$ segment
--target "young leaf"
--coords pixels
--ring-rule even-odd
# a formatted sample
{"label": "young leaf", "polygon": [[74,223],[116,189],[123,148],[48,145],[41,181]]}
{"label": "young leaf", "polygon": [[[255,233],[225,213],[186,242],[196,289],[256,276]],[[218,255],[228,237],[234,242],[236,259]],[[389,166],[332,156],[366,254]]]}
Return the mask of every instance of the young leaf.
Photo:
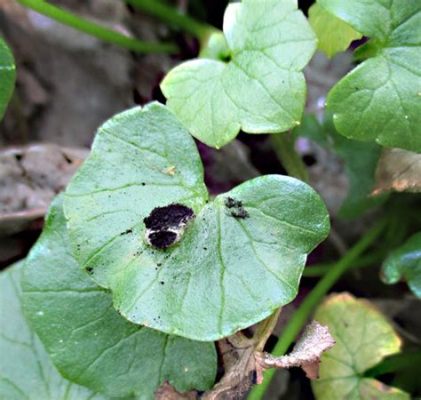
{"label": "young leaf", "polygon": [[318,49],[324,53],[330,58],[336,54],[336,53],[345,51],[354,40],[360,39],[363,36],[342,20],[338,18],[321,7],[318,3],[314,3],[309,10],[309,22],[317,36],[318,40]]}
{"label": "young leaf", "polygon": [[57,371],[52,364],[39,339],[29,327],[23,315],[22,308],[21,280],[23,269],[23,261],[0,273],[0,399],[11,400],[40,399],[45,400],[106,400],[102,395],[96,394],[85,388],[67,381]]}
{"label": "young leaf", "polygon": [[414,294],[419,298],[421,298],[421,232],[418,233],[409,238],[405,244],[392,252],[384,262],[382,268],[382,278],[386,284],[394,284],[402,279],[407,281],[408,285]]}
{"label": "young leaf", "polygon": [[409,0],[401,2],[386,2],[382,0],[367,1],[363,0],[318,0],[318,3],[328,11],[345,21],[358,31],[372,39],[364,48],[373,56],[358,66],[334,86],[328,96],[327,105],[334,113],[334,121],[339,132],[347,137],[365,141],[375,141],[385,146],[402,148],[415,151],[421,151],[421,2],[417,0]]}
{"label": "young leaf", "polygon": [[79,266],[71,255],[61,199],[59,197],[53,204],[48,215],[44,232],[27,259],[23,284],[25,313],[60,372],[70,380],[113,397],[133,396],[140,399],[153,399],[155,391],[165,380],[182,392],[192,389],[205,390],[212,386],[216,371],[216,355],[213,343],[194,342],[183,338],[166,335],[150,329],[132,324],[123,318],[114,310],[110,294],[97,286]]}
{"label": "young leaf", "polygon": [[229,60],[225,62],[217,60],[201,59],[186,62],[170,71],[162,83],[161,88],[168,101],[168,105],[194,136],[209,146],[220,148],[234,138],[241,129],[249,133],[276,133],[283,132],[299,124],[304,107],[306,90],[304,77],[301,71],[309,61],[316,49],[316,39],[303,14],[297,8],[297,0],[243,0],[242,3],[233,3],[229,4],[224,17],[224,32],[229,51]]}
{"label": "young leaf", "polygon": [[386,318],[367,301],[358,299],[345,293],[330,296],[317,310],[314,318],[321,323],[327,325],[336,342],[335,346],[328,352],[323,354],[320,367],[320,376],[318,380],[312,381],[312,386],[316,399],[324,400],[351,399],[359,400],[382,399],[409,400],[409,395],[397,389],[389,387],[374,379],[364,377],[364,372],[381,361],[387,356],[399,352],[401,347],[401,341]]}
{"label": "young leaf", "polygon": [[13,55],[3,39],[0,36],[0,120],[3,118],[7,105],[12,95],[14,86],[15,85],[16,71]]}
{"label": "young leaf", "polygon": [[[273,175],[256,178],[239,186],[228,193],[218,196],[212,203],[206,204],[207,195],[198,154],[190,135],[164,106],[153,104],[142,110],[134,109],[114,117],[100,129],[94,143],[92,153],[68,187],[65,202],[65,211],[75,254],[81,264],[101,286],[112,289],[115,307],[129,320],[165,332],[199,340],[214,340],[231,334],[267,317],[277,308],[295,298],[307,254],[328,235],[329,220],[325,207],[319,196],[306,184],[293,178]],[[167,248],[157,249],[147,243],[144,219],[157,207],[164,207],[177,202],[192,209],[196,215],[187,224],[179,242]],[[145,221],[149,224],[155,214],[162,213],[157,222],[164,224],[172,216],[171,207],[157,210]],[[164,169],[171,165],[175,174],[167,174]]]}

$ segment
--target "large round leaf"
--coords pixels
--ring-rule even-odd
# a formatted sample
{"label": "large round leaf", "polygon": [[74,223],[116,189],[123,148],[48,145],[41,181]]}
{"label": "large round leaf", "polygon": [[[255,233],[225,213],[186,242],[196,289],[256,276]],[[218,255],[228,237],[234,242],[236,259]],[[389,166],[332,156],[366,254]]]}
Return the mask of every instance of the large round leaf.
{"label": "large round leaf", "polygon": [[163,381],[168,381],[180,391],[194,389],[205,390],[212,386],[216,371],[216,355],[213,343],[194,342],[183,338],[166,335],[150,329],[129,323],[114,310],[110,294],[97,286],[79,266],[72,256],[69,247],[68,237],[60,198],[53,205],[48,216],[44,232],[27,259],[23,284],[25,313],[60,372],[70,380],[84,385],[96,391],[102,392],[114,397],[133,396],[139,399],[153,399],[155,390]]}
{"label": "large round leaf", "polygon": [[314,318],[321,323],[328,326],[330,332],[336,341],[335,347],[322,355],[318,380],[312,381],[312,386],[316,399],[323,400],[351,399],[360,400],[382,399],[395,400],[409,400],[409,395],[396,388],[389,387],[374,379],[364,377],[365,372],[388,356],[399,352],[401,347],[401,341],[391,325],[383,315],[368,301],[357,299],[345,293],[330,296],[317,310]]}
{"label": "large round leaf", "polygon": [[160,86],[168,100],[168,105],[188,128],[194,136],[206,144],[217,148],[221,147],[233,139],[241,129],[249,133],[274,133],[283,132],[299,124],[304,107],[306,91],[305,80],[302,71],[312,56],[316,48],[316,38],[304,16],[297,8],[297,0],[244,0],[240,3],[229,4],[224,17],[224,31],[229,61],[225,62],[217,60],[201,59],[186,62],[170,71]]}
{"label": "large round leaf", "polygon": [[[90,156],[68,188],[65,203],[65,211],[76,255],[81,263],[101,286],[112,289],[115,307],[130,321],[152,327],[161,331],[199,340],[214,340],[227,336],[268,316],[277,308],[295,298],[307,254],[328,234],[329,220],[325,207],[320,198],[307,184],[292,178],[281,176],[264,176],[247,182],[207,204],[198,155],[189,133],[182,129],[178,121],[165,107],[155,104],[142,111],[136,109],[117,116],[100,129]],[[155,249],[145,242],[145,226],[143,220],[156,206],[165,206],[177,202],[192,207],[197,217],[189,223],[180,242],[164,250]],[[146,146],[165,142],[166,147],[158,154]],[[173,166],[174,174],[167,174],[165,168]]]}
{"label": "large round leaf", "polygon": [[[394,1],[372,0],[318,0],[319,4],[363,34],[373,39],[364,47],[365,53],[372,57],[360,64],[333,87],[328,96],[327,105],[334,113],[335,124],[339,132],[347,137],[365,141],[375,141],[385,146],[402,148],[421,152],[421,4],[420,0]],[[360,54],[364,51],[361,47]]]}
{"label": "large round leaf", "polygon": [[0,274],[0,398],[6,400],[106,400],[103,396],[92,392],[86,388],[72,383],[63,378],[54,367],[47,353],[35,333],[30,329],[23,315],[22,304],[21,282],[24,262],[20,262]]}

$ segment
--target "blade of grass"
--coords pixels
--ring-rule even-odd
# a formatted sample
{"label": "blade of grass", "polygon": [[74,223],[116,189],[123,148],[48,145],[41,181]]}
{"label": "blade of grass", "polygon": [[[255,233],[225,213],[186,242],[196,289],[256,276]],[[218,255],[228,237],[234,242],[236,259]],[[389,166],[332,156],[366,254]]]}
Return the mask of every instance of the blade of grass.
{"label": "blade of grass", "polygon": [[89,21],[59,7],[53,5],[43,0],[16,0],[22,5],[54,20],[106,42],[111,43],[130,50],[141,53],[173,53],[177,51],[177,46],[170,43],[158,43],[146,42],[126,36],[111,29],[106,28],[96,23]]}

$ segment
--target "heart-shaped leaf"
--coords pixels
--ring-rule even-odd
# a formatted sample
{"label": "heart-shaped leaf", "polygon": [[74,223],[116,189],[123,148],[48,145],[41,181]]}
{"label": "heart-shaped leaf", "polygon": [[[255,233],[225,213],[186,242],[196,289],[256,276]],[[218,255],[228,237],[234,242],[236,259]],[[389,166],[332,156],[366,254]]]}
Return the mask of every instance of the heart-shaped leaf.
{"label": "heart-shaped leaf", "polygon": [[375,141],[385,146],[403,148],[415,151],[421,151],[421,1],[411,0],[398,2],[378,0],[367,1],[363,0],[318,0],[318,3],[328,11],[347,22],[358,31],[373,39],[364,48],[360,48],[360,54],[368,54],[373,56],[357,67],[336,84],[328,95],[327,105],[334,113],[335,124],[339,132],[347,137],[365,141]]}
{"label": "heart-shaped leaf", "polygon": [[63,378],[54,367],[36,334],[30,329],[23,315],[22,306],[21,282],[24,262],[19,262],[0,274],[0,398],[6,400],[106,400],[102,395],[96,394],[81,386],[72,383]]}
{"label": "heart-shaped leaf", "polygon": [[374,379],[364,377],[365,372],[388,356],[399,352],[401,347],[401,341],[386,318],[368,301],[357,299],[348,294],[331,295],[317,310],[314,318],[321,323],[327,325],[336,342],[335,346],[328,352],[322,355],[318,380],[312,381],[312,386],[316,399],[324,400],[351,399],[359,400],[382,399],[409,400],[409,395],[395,388],[389,387]]}
{"label": "heart-shaped leaf", "polygon": [[2,119],[6,109],[8,103],[13,92],[14,84],[15,86],[16,70],[13,55],[3,39],[0,36],[0,120]]}
{"label": "heart-shaped leaf", "polygon": [[411,237],[400,247],[392,252],[383,263],[382,270],[382,278],[385,283],[394,284],[402,279],[407,281],[408,285],[414,294],[419,298],[421,298],[421,231]]}
{"label": "heart-shaped leaf", "polygon": [[212,386],[216,371],[216,355],[213,343],[196,342],[178,337],[166,335],[150,329],[129,323],[114,310],[110,293],[97,286],[79,266],[70,252],[66,224],[62,210],[60,197],[52,205],[43,234],[29,255],[26,264],[23,284],[25,313],[31,324],[44,344],[54,363],[63,375],[73,381],[113,397],[133,396],[140,399],[153,399],[155,390],[166,380],[180,391],[194,389],[205,390]]}
{"label": "heart-shaped leaf", "polygon": [[[92,153],[68,187],[65,203],[65,212],[75,253],[81,264],[101,286],[112,289],[115,307],[129,320],[165,332],[199,340],[214,340],[227,336],[268,316],[277,308],[294,299],[307,255],[329,232],[329,219],[324,205],[319,196],[306,184],[293,178],[281,176],[265,176],[248,181],[226,194],[218,196],[212,203],[206,204],[207,197],[197,150],[190,135],[164,106],[153,104],[143,110],[134,109],[114,117],[100,129],[93,146]],[[179,242],[165,249],[158,249],[148,244],[145,236],[153,231],[158,223],[165,223],[174,216],[171,209],[178,211],[186,206],[192,208],[196,217],[189,221]],[[183,206],[165,207],[180,202]],[[171,174],[165,169],[172,165]],[[153,234],[162,234],[158,229]]]}
{"label": "heart-shaped leaf", "polygon": [[297,0],[244,0],[240,3],[229,4],[224,17],[224,33],[229,52],[226,62],[220,60],[200,59],[186,62],[170,71],[162,83],[161,88],[168,101],[168,105],[196,138],[213,147],[220,148],[234,138],[241,129],[249,133],[274,133],[283,132],[299,124],[304,107],[306,90],[305,81],[302,70],[312,57],[316,47],[316,38],[304,16],[297,8]]}
{"label": "heart-shaped leaf", "polygon": [[318,49],[327,55],[329,58],[335,55],[336,53],[345,51],[353,41],[362,37],[362,35],[342,20],[333,15],[320,6],[319,4],[315,3],[309,8],[309,22],[317,36],[318,40]]}

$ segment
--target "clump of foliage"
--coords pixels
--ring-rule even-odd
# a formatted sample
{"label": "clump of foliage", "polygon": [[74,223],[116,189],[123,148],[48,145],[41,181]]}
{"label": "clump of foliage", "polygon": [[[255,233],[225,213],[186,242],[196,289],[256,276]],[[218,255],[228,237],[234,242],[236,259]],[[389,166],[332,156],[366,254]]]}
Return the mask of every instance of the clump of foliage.
{"label": "clump of foliage", "polygon": [[[0,333],[0,397],[7,399],[115,398],[146,399],[162,396],[197,396],[201,392],[206,399],[245,397],[254,382],[262,383],[250,392],[249,399],[262,399],[276,367],[301,366],[310,378],[316,378],[321,357],[320,380],[312,382],[316,399],[410,398],[404,389],[384,386],[373,373],[386,356],[398,355],[403,343],[386,317],[369,303],[346,294],[334,295],[318,306],[335,283],[349,269],[355,266],[379,238],[396,248],[388,255],[389,247],[382,250],[383,278],[389,284],[405,278],[416,297],[420,297],[420,261],[421,243],[419,233],[409,238],[410,215],[393,210],[387,195],[371,198],[376,182],[375,174],[385,146],[404,149],[417,159],[421,146],[421,3],[417,0],[386,2],[379,0],[318,0],[310,10],[310,22],[298,8],[296,0],[245,0],[227,5],[222,32],[172,13],[168,5],[134,0],[127,3],[158,15],[199,37],[202,46],[200,58],[182,63],[169,72],[160,85],[168,104],[152,103],[117,114],[99,128],[90,154],[64,192],[52,202],[42,234],[26,259],[0,274],[1,318]],[[294,139],[305,136],[342,157],[350,180],[349,194],[342,207],[340,217],[353,218],[376,206],[388,211],[336,262],[324,269],[318,282],[291,317],[270,355],[264,352],[266,342],[274,328],[281,308],[296,299],[308,255],[327,238],[330,228],[329,214],[320,196],[308,183],[304,164],[294,149]],[[217,149],[233,140],[240,131],[251,134],[271,134],[289,175],[261,175],[211,199],[206,187],[202,163],[193,137]],[[351,40],[368,38],[354,53],[360,63],[331,89],[323,121],[304,113],[306,86],[303,71],[318,47],[329,56],[347,49]],[[172,45],[146,44],[97,27],[49,4],[22,0],[23,4],[99,38],[141,52],[172,51]],[[13,58],[3,39],[0,43],[0,117],[11,95],[15,77]],[[284,356],[317,307],[314,318],[329,329],[313,322],[289,356]],[[215,383],[218,364],[217,350],[222,358],[224,375]],[[234,361],[225,359],[227,345],[235,354]],[[241,331],[254,326],[253,337],[246,337]],[[403,190],[419,191],[413,186],[398,186]],[[391,183],[381,193],[397,188]],[[397,236],[396,224],[405,227]]]}

